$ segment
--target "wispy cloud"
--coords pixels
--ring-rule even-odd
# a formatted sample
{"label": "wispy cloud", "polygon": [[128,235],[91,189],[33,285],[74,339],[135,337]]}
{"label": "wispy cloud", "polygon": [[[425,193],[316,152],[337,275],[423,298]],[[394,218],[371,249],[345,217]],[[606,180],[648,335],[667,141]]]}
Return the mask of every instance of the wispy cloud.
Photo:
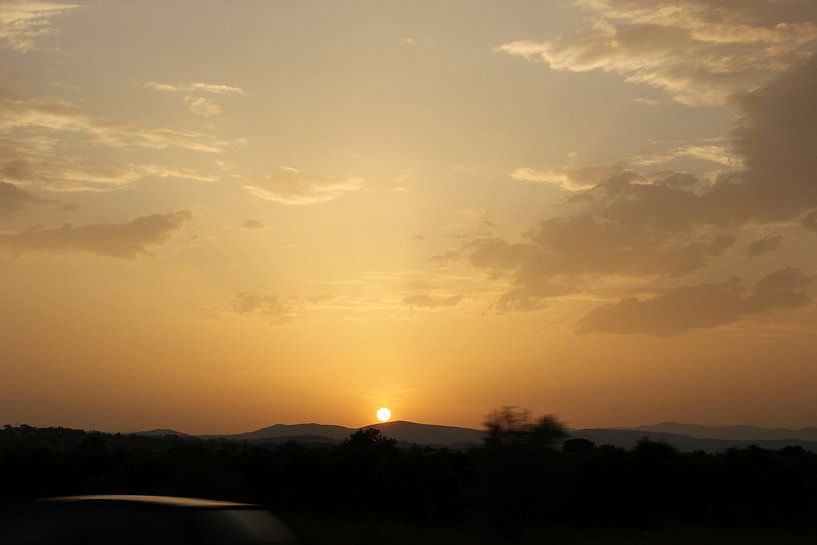
{"label": "wispy cloud", "polygon": [[13,158],[4,161],[0,160],[0,175],[7,180],[20,184],[34,185],[49,191],[90,191],[97,192],[123,188],[142,180],[157,179],[177,179],[201,182],[217,182],[219,177],[186,168],[155,164],[132,164],[116,165],[96,164],[81,156],[32,153],[24,147],[8,146],[0,144],[0,151]]}
{"label": "wispy cloud", "polygon": [[189,92],[194,91],[211,94],[222,95],[243,96],[247,93],[240,87],[222,84],[203,83],[199,82],[180,84],[169,84],[152,81],[145,84],[144,87],[150,89],[162,92],[169,92],[173,93],[180,92]]}
{"label": "wispy cloud", "polygon": [[67,12],[82,7],[77,4],[59,3],[43,1],[5,1],[0,3],[0,43],[15,50],[25,52],[37,49],[37,41],[56,32],[53,25],[52,18]]}
{"label": "wispy cloud", "polygon": [[184,100],[185,104],[192,113],[207,118],[220,114],[222,110],[215,102],[203,97],[185,96]]}
{"label": "wispy cloud", "polygon": [[94,143],[115,147],[134,146],[156,149],[171,148],[179,148],[202,152],[217,153],[235,144],[201,132],[168,128],[150,128],[131,122],[110,120],[93,116],[78,108],[64,104],[34,99],[23,99],[6,96],[0,98],[0,131],[7,132],[16,129],[34,129],[71,132],[83,134]]}
{"label": "wispy cloud", "polygon": [[531,168],[517,168],[509,176],[514,180],[555,184],[569,191],[583,190],[593,187],[614,174],[623,171],[622,167],[615,165],[591,165],[583,167],[567,167],[549,170],[538,170]]}
{"label": "wispy cloud", "polygon": [[326,175],[306,174],[292,167],[281,167],[274,173],[268,176],[256,179],[245,187],[249,193],[258,198],[289,205],[305,205],[321,203],[331,201],[349,193],[360,191],[364,188],[363,180],[355,175],[341,178]]}

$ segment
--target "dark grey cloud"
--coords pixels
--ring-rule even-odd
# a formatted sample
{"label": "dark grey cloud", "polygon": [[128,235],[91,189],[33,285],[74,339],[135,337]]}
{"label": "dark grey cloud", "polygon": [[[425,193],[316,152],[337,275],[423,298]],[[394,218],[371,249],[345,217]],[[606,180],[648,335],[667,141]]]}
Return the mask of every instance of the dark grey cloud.
{"label": "dark grey cloud", "polygon": [[75,226],[69,224],[55,228],[45,228],[38,226],[32,226],[15,233],[0,235],[0,247],[13,254],[85,252],[118,258],[131,259],[147,253],[150,248],[166,241],[174,232],[178,231],[191,216],[190,211],[182,210],[166,214],[157,214],[140,217],[126,223],[100,223]]}
{"label": "dark grey cloud", "polygon": [[754,257],[763,253],[770,252],[776,250],[782,241],[784,236],[775,234],[777,235],[766,235],[761,238],[754,241],[747,246],[747,253],[750,257]]}
{"label": "dark grey cloud", "polygon": [[625,298],[614,304],[606,304],[591,310],[578,321],[577,333],[645,334],[660,337],[674,336],[697,329],[712,327],[731,323],[747,317],[804,307],[811,304],[811,297],[802,290],[813,282],[814,277],[787,266],[764,277],[751,290],[747,290],[740,279],[736,277],[724,282],[675,287],[651,299]]}

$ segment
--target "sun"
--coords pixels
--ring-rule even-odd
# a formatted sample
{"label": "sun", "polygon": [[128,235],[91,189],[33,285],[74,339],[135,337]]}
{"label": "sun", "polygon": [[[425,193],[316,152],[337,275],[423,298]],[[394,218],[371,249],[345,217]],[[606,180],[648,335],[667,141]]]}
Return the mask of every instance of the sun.
{"label": "sun", "polygon": [[392,415],[390,409],[383,407],[378,409],[376,413],[377,418],[381,422],[386,422],[390,420]]}

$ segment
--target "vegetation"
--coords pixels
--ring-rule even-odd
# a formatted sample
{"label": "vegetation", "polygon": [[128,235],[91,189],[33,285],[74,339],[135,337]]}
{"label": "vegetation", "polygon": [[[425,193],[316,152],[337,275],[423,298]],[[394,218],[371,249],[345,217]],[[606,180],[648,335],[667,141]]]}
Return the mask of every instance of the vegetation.
{"label": "vegetation", "polygon": [[486,424],[488,432],[484,447],[463,450],[418,447],[402,448],[372,428],[356,432],[340,445],[261,444],[171,436],[157,437],[97,433],[59,428],[5,427],[0,433],[0,501],[4,506],[36,497],[93,493],[134,493],[218,498],[266,504],[295,521],[321,520],[349,526],[354,521],[378,521],[366,527],[464,527],[521,541],[545,528],[613,529],[617,532],[660,532],[675,528],[709,527],[719,531],[746,529],[759,532],[807,534],[817,532],[817,454],[793,446],[776,452],[753,447],[718,454],[680,453],[669,445],[645,440],[629,451],[580,439],[568,439],[564,426],[552,417],[534,419],[525,411],[507,407],[489,415]]}

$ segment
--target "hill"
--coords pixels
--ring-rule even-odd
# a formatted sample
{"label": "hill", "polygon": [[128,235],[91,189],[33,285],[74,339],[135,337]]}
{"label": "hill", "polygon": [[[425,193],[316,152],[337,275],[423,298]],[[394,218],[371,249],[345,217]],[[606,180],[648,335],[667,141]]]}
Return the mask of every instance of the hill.
{"label": "hill", "polygon": [[482,442],[483,432],[475,429],[459,427],[423,424],[405,421],[395,421],[371,425],[380,430],[385,436],[409,443],[428,445],[461,446],[476,445]]}
{"label": "hill", "polygon": [[160,437],[168,435],[174,436],[187,437],[191,437],[191,435],[171,429],[158,428],[151,430],[135,432],[132,434],[137,435]]}
{"label": "hill", "polygon": [[639,430],[688,436],[705,439],[722,439],[746,441],[763,440],[796,440],[817,442],[817,427],[809,427],[797,429],[775,428],[765,428],[743,425],[721,426],[710,426],[673,422],[664,422],[658,424],[619,429]]}
{"label": "hill", "polygon": [[[433,425],[402,421],[373,424],[365,427],[376,427],[386,436],[408,444],[450,446],[467,446],[481,442],[481,431],[473,429],[460,427]],[[335,425],[308,423],[306,424],[279,424],[240,434],[199,436],[203,438],[231,439],[258,442],[282,442],[282,440],[292,440],[306,442],[338,442],[346,439],[358,429]],[[302,440],[310,437],[309,441]]]}

